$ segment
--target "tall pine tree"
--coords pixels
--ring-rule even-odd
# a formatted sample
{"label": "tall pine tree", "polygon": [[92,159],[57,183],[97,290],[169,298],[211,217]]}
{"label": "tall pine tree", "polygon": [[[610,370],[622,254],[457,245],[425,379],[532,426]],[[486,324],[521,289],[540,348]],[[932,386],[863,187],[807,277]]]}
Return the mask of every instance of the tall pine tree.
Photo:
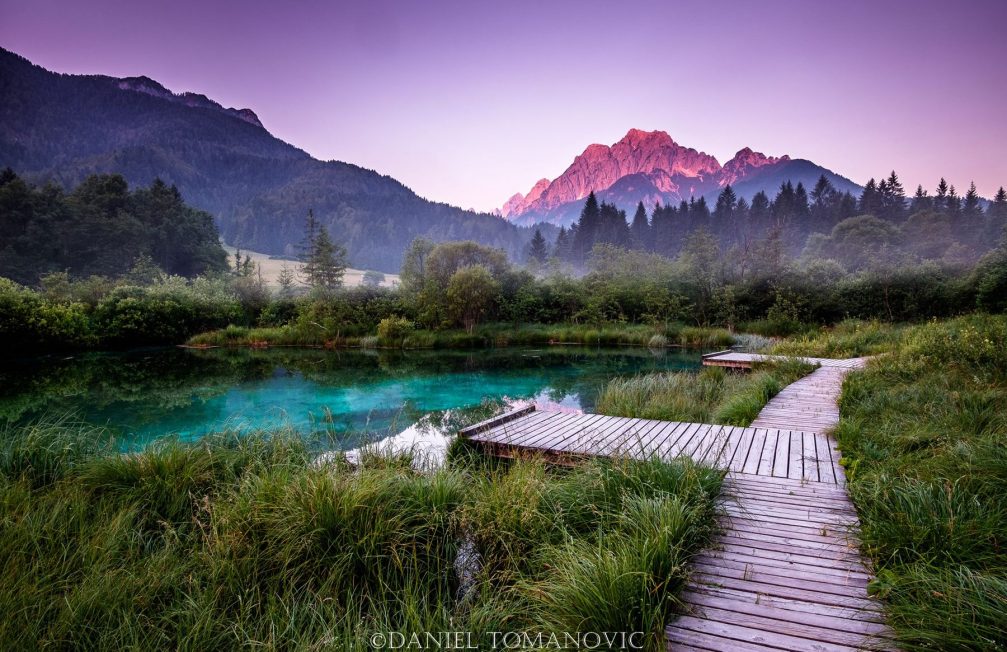
{"label": "tall pine tree", "polygon": [[548,247],[544,237],[542,235],[540,229],[536,228],[529,245],[528,257],[530,262],[541,264],[545,263],[548,257]]}
{"label": "tall pine tree", "polygon": [[584,262],[595,243],[600,226],[601,218],[600,208],[594,192],[592,191],[586,200],[576,227],[576,231],[573,243],[573,257],[576,262],[580,263]]}
{"label": "tall pine tree", "polygon": [[641,250],[653,248],[652,243],[651,229],[646,210],[642,201],[638,204],[630,229],[632,247]]}

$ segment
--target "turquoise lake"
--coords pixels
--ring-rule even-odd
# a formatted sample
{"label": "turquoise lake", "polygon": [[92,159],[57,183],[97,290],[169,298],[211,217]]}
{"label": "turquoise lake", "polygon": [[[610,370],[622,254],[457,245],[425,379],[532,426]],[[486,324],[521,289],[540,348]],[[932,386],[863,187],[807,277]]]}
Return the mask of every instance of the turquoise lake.
{"label": "turquoise lake", "polygon": [[515,401],[533,400],[545,405],[591,411],[602,386],[611,378],[664,370],[696,370],[700,364],[700,352],[635,348],[608,349],[558,346],[541,348],[520,347],[457,351],[332,351],[313,349],[230,349],[196,350],[169,348],[39,358],[7,361],[0,372],[0,420],[26,421],[44,414],[70,414],[89,423],[108,426],[118,437],[122,449],[136,449],[167,435],[191,440],[214,431],[290,428],[306,434],[325,433],[329,448],[351,448],[365,441],[379,440],[418,426],[446,432]]}

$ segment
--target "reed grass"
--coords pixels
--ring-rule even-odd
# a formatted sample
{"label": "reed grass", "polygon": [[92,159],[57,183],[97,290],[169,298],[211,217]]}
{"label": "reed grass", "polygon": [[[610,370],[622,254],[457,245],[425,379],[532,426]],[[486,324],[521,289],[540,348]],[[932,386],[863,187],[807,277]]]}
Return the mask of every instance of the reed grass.
{"label": "reed grass", "polygon": [[784,355],[801,355],[818,357],[839,358],[857,357],[874,355],[890,351],[898,345],[907,327],[883,322],[848,319],[832,327],[826,327],[780,341],[770,348],[770,353]]}
{"label": "reed grass", "polygon": [[384,348],[474,348],[494,346],[555,344],[572,344],[592,346],[647,346],[654,348],[677,346],[696,348],[722,348],[733,344],[734,336],[725,329],[686,326],[675,322],[664,325],[634,325],[622,324],[600,325],[486,324],[478,327],[471,333],[461,330],[413,331],[401,337],[387,338],[376,336],[345,336],[327,331],[315,326],[303,327],[292,325],[269,328],[249,328],[233,326],[196,335],[187,341],[189,346],[306,346]]}
{"label": "reed grass", "polygon": [[863,547],[873,561],[878,577],[871,587],[885,602],[902,649],[1004,649],[1007,640],[1007,445],[1007,316],[974,316],[904,328],[892,353],[875,359],[866,370],[847,377],[841,398],[842,416],[837,435],[847,466],[851,493],[861,518]]}
{"label": "reed grass", "polygon": [[815,367],[795,361],[757,364],[751,373],[726,371],[718,367],[705,367],[697,373],[687,372],[657,373],[610,380],[600,393],[596,408],[599,413],[615,416],[743,426],[750,424],[769,400],[785,386],[809,373]]}
{"label": "reed grass", "polygon": [[0,458],[0,644],[0,649],[371,649],[370,634],[469,631],[484,646],[490,631],[552,631],[617,626],[646,633],[649,650],[663,649],[663,627],[684,580],[686,562],[712,532],[720,473],[685,462],[601,460],[571,469],[552,469],[538,459],[488,465],[464,446],[454,446],[450,465],[420,471],[403,455],[371,451],[354,467],[339,455],[320,463],[309,444],[292,433],[219,434],[191,444],[168,439],[138,453],[117,454],[103,431],[56,419],[4,430]]}

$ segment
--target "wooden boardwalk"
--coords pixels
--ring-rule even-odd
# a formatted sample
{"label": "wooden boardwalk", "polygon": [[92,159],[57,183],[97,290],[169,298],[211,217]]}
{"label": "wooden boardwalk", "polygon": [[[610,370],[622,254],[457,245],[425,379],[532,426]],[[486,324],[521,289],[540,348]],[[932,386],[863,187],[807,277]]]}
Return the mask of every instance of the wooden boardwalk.
{"label": "wooden boardwalk", "polygon": [[494,455],[513,456],[533,452],[560,460],[591,456],[616,456],[673,458],[684,455],[728,470],[722,502],[722,530],[712,548],[694,558],[694,573],[683,596],[685,612],[666,628],[670,650],[744,651],[834,651],[894,649],[880,606],[866,595],[870,571],[861,561],[856,537],[857,515],[845,489],[845,478],[835,443],[828,432],[839,418],[836,402],[845,373],[864,364],[862,360],[826,365],[784,389],[768,403],[749,428],[539,411],[532,406],[469,427],[460,433]]}
{"label": "wooden boardwalk", "polygon": [[751,368],[753,363],[792,360],[796,359],[816,366],[849,370],[862,368],[866,361],[866,358],[835,359],[811,357],[772,355],[747,353],[728,350],[702,355],[703,366],[718,366],[734,368]]}

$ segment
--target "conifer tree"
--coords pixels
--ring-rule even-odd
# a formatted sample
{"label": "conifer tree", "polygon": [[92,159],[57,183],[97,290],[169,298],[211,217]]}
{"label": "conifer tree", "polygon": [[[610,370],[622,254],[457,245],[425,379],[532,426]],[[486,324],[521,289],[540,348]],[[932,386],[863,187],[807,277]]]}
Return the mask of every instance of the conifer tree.
{"label": "conifer tree", "polygon": [[593,190],[586,200],[579,219],[573,244],[573,257],[576,262],[584,262],[595,243],[599,230],[601,218],[600,208]]}
{"label": "conifer tree", "polygon": [[909,210],[910,214],[915,214],[932,208],[933,204],[933,200],[923,188],[921,184],[919,184],[912,200],[911,201]]}
{"label": "conifer tree", "polygon": [[346,249],[341,245],[333,242],[330,237],[326,228],[321,226],[315,239],[311,260],[314,277],[311,283],[311,287],[331,291],[341,286],[346,267]]}
{"label": "conifer tree", "polygon": [[945,179],[942,176],[936,188],[935,195],[933,199],[933,207],[935,211],[942,212],[947,210],[948,185]]}
{"label": "conifer tree", "polygon": [[836,213],[835,206],[837,199],[837,194],[833,186],[824,175],[820,176],[810,194],[811,205],[810,212],[816,227],[821,230],[826,231],[830,229],[837,220],[834,219]]}
{"label": "conifer tree", "polygon": [[279,286],[279,293],[281,297],[289,297],[293,295],[296,278],[293,270],[285,263],[284,263],[277,278],[277,282]]}
{"label": "conifer tree", "polygon": [[528,257],[530,261],[540,264],[544,264],[549,256],[548,247],[544,237],[542,235],[540,229],[536,228],[529,245]]}
{"label": "conifer tree", "polygon": [[947,196],[945,200],[945,211],[949,216],[957,217],[961,211],[961,201],[956,192],[955,186],[951,184],[948,189]]}
{"label": "conifer tree", "polygon": [[881,204],[877,181],[872,177],[865,186],[863,191],[859,200],[858,209],[861,214],[878,216],[881,211]]}
{"label": "conifer tree", "polygon": [[332,290],[341,286],[347,264],[345,247],[332,241],[327,229],[319,224],[313,215],[313,210],[309,210],[305,227],[305,240],[302,246],[302,259],[304,263],[301,272],[303,283],[312,289]]}
{"label": "conifer tree", "polygon": [[558,234],[554,247],[554,256],[561,260],[570,260],[571,254],[571,242],[570,233],[565,227],[561,227]]}
{"label": "conifer tree", "polygon": [[651,226],[649,222],[646,210],[642,201],[639,202],[630,228],[631,234],[632,247],[636,249],[653,249],[651,230]]}
{"label": "conifer tree", "polygon": [[793,215],[799,219],[803,219],[809,215],[809,204],[808,195],[802,182],[799,181],[796,186],[794,192]]}
{"label": "conifer tree", "polygon": [[997,244],[1007,250],[1007,191],[1001,186],[995,195],[986,212],[987,218],[987,242],[990,244]]}
{"label": "conifer tree", "polygon": [[737,195],[728,183],[718,196],[712,216],[712,220],[714,232],[719,238],[722,245],[729,245],[738,239],[739,233],[734,214],[737,207]]}
{"label": "conifer tree", "polygon": [[963,216],[971,220],[977,220],[981,218],[983,213],[980,203],[980,199],[975,185],[973,180],[964,198],[962,209]]}
{"label": "conifer tree", "polygon": [[900,221],[904,218],[905,206],[905,191],[894,169],[888,178],[882,182],[879,188],[880,210],[877,216],[892,221]]}

